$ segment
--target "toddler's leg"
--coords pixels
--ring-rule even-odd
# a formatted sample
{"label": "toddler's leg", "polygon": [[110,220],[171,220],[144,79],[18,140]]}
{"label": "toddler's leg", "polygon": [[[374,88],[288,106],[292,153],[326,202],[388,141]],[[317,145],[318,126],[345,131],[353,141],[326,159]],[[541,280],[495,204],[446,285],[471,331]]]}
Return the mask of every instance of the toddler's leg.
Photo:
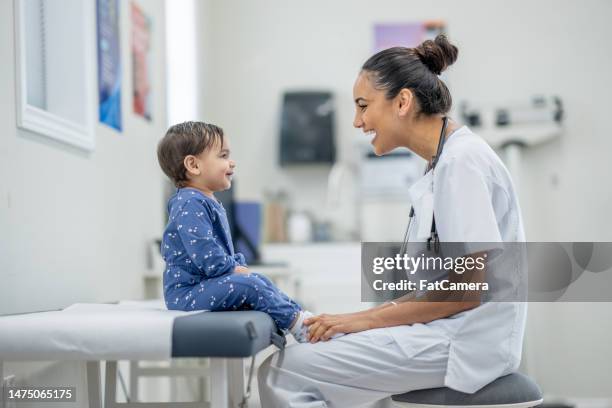
{"label": "toddler's leg", "polygon": [[239,310],[248,309],[266,312],[271,316],[279,328],[288,329],[297,318],[301,310],[300,306],[286,297],[282,296],[277,288],[269,285],[258,277],[252,274],[230,274],[221,277],[204,281],[196,287],[194,295],[196,309],[208,309],[213,311],[228,310]]}
{"label": "toddler's leg", "polygon": [[[294,324],[290,327],[290,331],[295,338],[299,342],[308,342],[308,326],[303,325],[303,321],[313,316],[312,312],[306,311],[302,311],[298,316]],[[267,284],[271,288],[279,293],[283,297],[287,300],[297,305],[297,304],[283,292],[279,289],[264,275],[257,273],[251,273],[251,275],[255,275]],[[334,339],[344,335],[344,333],[337,333],[330,338]]]}
{"label": "toddler's leg", "polygon": [[266,276],[262,274],[254,272],[251,272],[251,275],[253,275],[260,279],[269,287],[273,290],[278,291],[279,295],[286,299],[287,301],[295,304],[299,306],[297,303],[286,294],[282,291]]}

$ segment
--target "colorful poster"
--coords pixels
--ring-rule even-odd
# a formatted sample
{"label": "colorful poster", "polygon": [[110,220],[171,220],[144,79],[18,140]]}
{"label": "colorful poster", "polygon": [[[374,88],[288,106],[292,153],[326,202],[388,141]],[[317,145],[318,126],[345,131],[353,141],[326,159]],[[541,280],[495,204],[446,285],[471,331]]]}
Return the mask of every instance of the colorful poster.
{"label": "colorful poster", "polygon": [[119,131],[122,131],[121,98],[121,72],[120,49],[119,20],[119,0],[97,0],[97,29],[98,65],[99,121]]}
{"label": "colorful poster", "polygon": [[151,103],[152,99],[151,84],[151,35],[152,25],[151,18],[145,14],[135,2],[131,2],[131,38],[133,93],[133,107],[134,113],[143,117],[150,121],[152,119],[151,112]]}
{"label": "colorful poster", "polygon": [[391,24],[375,24],[374,29],[374,51],[375,53],[384,49],[399,46],[412,48],[418,45],[428,39],[434,39],[436,35],[444,32],[444,23],[440,21],[428,21],[424,22]]}

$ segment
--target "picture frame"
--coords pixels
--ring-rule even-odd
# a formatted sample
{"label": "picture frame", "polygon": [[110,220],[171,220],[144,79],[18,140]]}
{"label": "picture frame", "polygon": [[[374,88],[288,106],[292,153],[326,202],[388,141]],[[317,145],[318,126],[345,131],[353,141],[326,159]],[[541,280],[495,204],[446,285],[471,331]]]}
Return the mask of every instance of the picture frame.
{"label": "picture frame", "polygon": [[16,113],[18,127],[88,151],[93,151],[95,147],[94,119],[96,110],[95,93],[95,10],[93,1],[71,0],[14,0],[14,8],[16,64]]}

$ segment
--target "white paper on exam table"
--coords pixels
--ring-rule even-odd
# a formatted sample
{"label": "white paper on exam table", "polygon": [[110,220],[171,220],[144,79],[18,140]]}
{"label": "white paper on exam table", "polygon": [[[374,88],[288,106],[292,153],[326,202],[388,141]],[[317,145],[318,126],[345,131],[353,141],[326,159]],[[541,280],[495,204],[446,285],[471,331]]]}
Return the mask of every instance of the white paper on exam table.
{"label": "white paper on exam table", "polygon": [[168,311],[161,302],[142,302],[128,301],[115,304],[93,304],[81,303],[72,305],[63,310],[0,317],[0,360],[111,360],[130,359],[137,360],[170,358],[173,321],[176,317],[200,312]]}

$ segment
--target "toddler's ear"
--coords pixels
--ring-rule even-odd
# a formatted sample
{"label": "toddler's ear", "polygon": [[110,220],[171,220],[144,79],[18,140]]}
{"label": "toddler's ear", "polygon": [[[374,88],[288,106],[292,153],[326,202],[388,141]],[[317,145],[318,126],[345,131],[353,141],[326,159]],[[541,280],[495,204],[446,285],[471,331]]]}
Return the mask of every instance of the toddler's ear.
{"label": "toddler's ear", "polygon": [[191,155],[189,155],[184,158],[184,165],[188,173],[192,175],[200,175],[201,172],[198,160],[195,156]]}

